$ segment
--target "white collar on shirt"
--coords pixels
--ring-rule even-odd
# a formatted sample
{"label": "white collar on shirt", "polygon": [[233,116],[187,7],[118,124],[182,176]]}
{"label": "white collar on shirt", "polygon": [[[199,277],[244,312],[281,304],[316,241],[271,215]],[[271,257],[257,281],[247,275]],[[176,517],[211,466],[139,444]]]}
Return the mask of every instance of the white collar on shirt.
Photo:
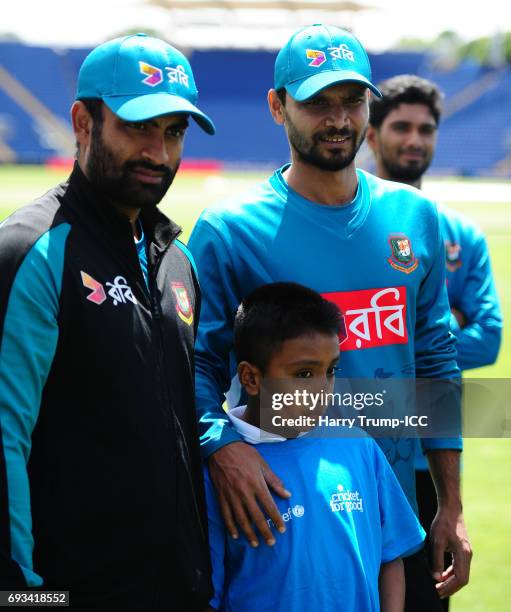
{"label": "white collar on shirt", "polygon": [[242,405],[231,409],[228,413],[228,417],[237,431],[245,441],[251,444],[267,443],[282,442],[287,440],[285,437],[265,431],[255,426],[248,423],[241,419],[246,409],[246,405]]}

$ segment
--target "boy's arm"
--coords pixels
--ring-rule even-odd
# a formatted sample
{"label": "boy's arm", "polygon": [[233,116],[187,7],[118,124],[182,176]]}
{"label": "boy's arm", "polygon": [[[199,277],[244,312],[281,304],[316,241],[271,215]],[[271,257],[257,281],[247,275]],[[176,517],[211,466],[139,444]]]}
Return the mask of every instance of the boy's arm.
{"label": "boy's arm", "polygon": [[401,558],[415,553],[423,544],[425,533],[419,522],[381,449],[377,445],[373,439],[367,439],[367,443],[373,455],[372,460],[377,485],[380,517],[381,539],[381,564],[379,578],[380,607],[382,612],[403,612],[405,600],[405,581],[403,564]]}
{"label": "boy's arm", "polygon": [[379,575],[379,590],[380,608],[381,612],[403,612],[405,600],[405,579],[403,563],[401,557],[387,563],[382,563]]}
{"label": "boy's arm", "polygon": [[425,534],[397,479],[384,454],[372,438],[368,438],[365,443],[369,446],[368,450],[372,455],[372,464],[376,481],[380,518],[381,540],[381,565],[401,557],[405,557],[413,554],[423,547]]}
{"label": "boy's arm", "polygon": [[212,480],[216,489],[220,508],[228,531],[232,537],[238,538],[238,525],[250,542],[257,543],[256,527],[268,545],[274,543],[274,537],[266,521],[263,510],[280,531],[285,531],[284,522],[270,493],[268,487],[282,497],[290,497],[281,482],[255,449],[243,442],[221,407],[225,398],[224,393],[229,389],[235,369],[230,362],[233,345],[233,325],[235,313],[243,297],[241,272],[237,270],[233,257],[230,233],[223,220],[205,212],[200,218],[192,233],[188,245],[197,264],[202,292],[201,315],[196,344],[196,401],[203,456],[207,458]]}

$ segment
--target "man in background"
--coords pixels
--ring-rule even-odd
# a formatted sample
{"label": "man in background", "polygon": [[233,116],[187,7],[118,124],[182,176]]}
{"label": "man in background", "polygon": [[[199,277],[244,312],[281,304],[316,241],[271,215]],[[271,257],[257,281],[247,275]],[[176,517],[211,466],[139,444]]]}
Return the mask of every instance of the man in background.
{"label": "man in background", "polygon": [[[458,365],[462,371],[495,363],[501,340],[502,318],[491,269],[488,248],[484,237],[471,221],[457,212],[444,207],[439,207],[440,230],[445,246],[445,261],[448,297],[451,309],[451,328],[457,339]],[[367,141],[375,156],[377,175],[382,178],[407,184],[420,189],[423,176],[429,167],[435,151],[439,123],[442,110],[441,101],[442,95],[438,87],[430,81],[411,75],[399,75],[385,81],[379,85],[383,98],[373,97],[370,103],[370,114]],[[420,521],[428,534],[437,512],[437,497],[425,456],[418,448],[416,459],[416,484]],[[444,601],[444,609],[448,610],[448,597]],[[439,560],[435,559],[434,571]]]}

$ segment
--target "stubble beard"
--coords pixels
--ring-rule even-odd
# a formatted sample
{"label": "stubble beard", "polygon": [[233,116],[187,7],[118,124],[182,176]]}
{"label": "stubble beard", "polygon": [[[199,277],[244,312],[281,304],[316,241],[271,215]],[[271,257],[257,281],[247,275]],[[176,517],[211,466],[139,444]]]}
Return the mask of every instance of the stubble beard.
{"label": "stubble beard", "polygon": [[[350,165],[354,160],[359,149],[365,137],[367,127],[361,133],[345,128],[340,130],[333,128],[315,134],[312,139],[308,139],[301,133],[298,130],[291,120],[287,116],[286,121],[287,132],[289,141],[292,148],[303,163],[313,166],[325,171],[336,172],[344,169]],[[321,139],[327,137],[351,137],[351,147],[347,150],[343,148],[330,150],[328,157],[319,150]]]}
{"label": "stubble beard", "polygon": [[407,184],[415,184],[421,181],[422,177],[428,169],[431,163],[432,159],[426,159],[422,162],[416,162],[405,165],[397,163],[385,156],[384,151],[380,151],[381,163],[385,170],[386,174],[390,180]]}

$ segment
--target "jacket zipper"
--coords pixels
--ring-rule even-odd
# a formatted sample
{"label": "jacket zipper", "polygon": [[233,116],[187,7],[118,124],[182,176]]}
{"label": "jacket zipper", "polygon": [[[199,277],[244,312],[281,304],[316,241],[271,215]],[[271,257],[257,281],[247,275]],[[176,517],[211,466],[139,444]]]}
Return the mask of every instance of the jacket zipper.
{"label": "jacket zipper", "polygon": [[[155,321],[158,335],[158,346],[159,352],[158,359],[159,377],[165,389],[166,406],[172,406],[170,389],[166,377],[162,375],[164,362],[164,353],[162,337],[160,306],[154,296],[157,275],[160,263],[168,249],[168,246],[155,260],[154,265],[150,265],[150,295],[151,311]],[[177,458],[184,466],[193,503],[193,507],[203,541],[206,542],[206,534],[203,527],[202,520],[197,501],[194,489],[193,479],[190,470],[190,455],[182,427],[180,422],[172,407],[170,407],[168,415],[172,421],[174,429],[180,441],[180,457]]]}

